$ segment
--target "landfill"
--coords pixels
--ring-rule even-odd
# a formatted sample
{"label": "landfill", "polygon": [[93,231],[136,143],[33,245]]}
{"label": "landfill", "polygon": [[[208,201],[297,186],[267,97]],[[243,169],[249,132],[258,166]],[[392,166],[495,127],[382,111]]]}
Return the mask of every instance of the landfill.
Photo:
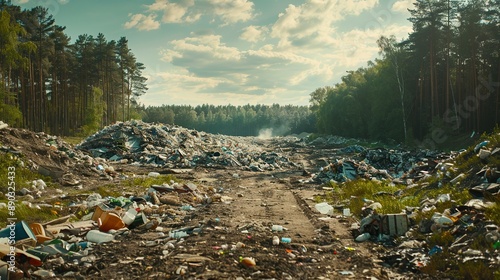
{"label": "landfill", "polygon": [[[476,146],[455,152],[364,147],[361,142],[336,136],[308,141],[306,137],[277,137],[265,142],[253,137],[236,137],[210,134],[176,126],[130,121],[108,126],[74,147],[55,136],[4,127],[0,128],[0,153],[17,159],[24,166],[41,176],[17,188],[16,195],[18,202],[34,209],[52,209],[59,217],[45,222],[17,220],[0,229],[0,275],[2,279],[141,279],[339,279],[346,278],[387,279],[440,279],[453,274],[431,274],[428,270],[444,259],[439,270],[451,272],[475,267],[500,270],[500,232],[498,223],[485,218],[500,200],[500,151],[498,135],[491,136],[495,141],[481,140]],[[337,205],[308,198],[333,184],[342,187],[344,183],[358,180],[405,186],[406,193],[438,190],[446,184],[468,193],[473,198],[459,204],[452,193],[441,193],[421,199],[416,207],[407,207],[398,213],[383,213],[384,205],[375,200],[365,200],[364,208],[357,211],[347,204]],[[163,182],[118,189],[130,178],[145,182]],[[399,192],[379,194],[402,200],[408,198]],[[470,159],[476,164],[464,170],[461,159]],[[174,170],[180,179],[167,179],[164,175]],[[95,192],[103,186],[109,190],[108,196]],[[13,254],[9,244],[12,235],[16,246]],[[15,265],[10,264],[10,255],[14,255]],[[8,208],[8,203],[0,203],[0,208]]]}
{"label": "landfill", "polygon": [[211,167],[230,166],[240,167],[253,171],[266,171],[285,168],[295,167],[295,164],[277,153],[263,151],[261,147],[255,144],[255,140],[240,137],[217,135],[191,130],[174,125],[152,124],[134,120],[109,126],[88,138],[75,148],[87,152],[95,158],[104,158],[110,161],[118,161],[138,165],[148,165],[169,168],[191,168],[197,166]]}

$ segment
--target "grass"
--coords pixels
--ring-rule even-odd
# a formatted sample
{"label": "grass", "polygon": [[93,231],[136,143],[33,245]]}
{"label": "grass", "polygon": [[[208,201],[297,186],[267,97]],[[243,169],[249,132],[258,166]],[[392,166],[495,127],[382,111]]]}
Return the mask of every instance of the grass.
{"label": "grass", "polygon": [[18,156],[13,154],[0,152],[0,190],[3,195],[12,190],[13,189],[8,187],[15,187],[15,190],[19,191],[23,188],[29,188],[32,181],[38,179],[43,179],[49,186],[51,179],[40,174],[32,171],[25,167],[22,158]]}
{"label": "grass", "polygon": [[167,183],[167,184],[171,184],[171,181],[178,182],[179,180],[173,176],[171,175],[161,175],[157,177],[140,176],[132,178],[123,182],[124,186],[133,187],[137,186],[141,186],[148,187],[152,185],[159,185]]}
{"label": "grass", "polygon": [[362,209],[364,206],[368,206],[369,202],[364,202],[371,200],[378,202],[382,205],[381,209],[376,211],[381,214],[400,213],[405,209],[405,206],[418,206],[418,200],[411,195],[405,195],[398,197],[392,195],[400,190],[404,192],[405,186],[392,185],[382,182],[382,183],[373,181],[363,180],[355,180],[340,184],[331,184],[328,186],[333,187],[333,191],[329,191],[323,198],[317,198],[317,200],[323,200],[335,204],[346,204],[350,208],[351,213],[359,217],[361,216]]}
{"label": "grass", "polygon": [[[22,203],[16,202],[15,207],[12,212],[2,209],[0,212],[0,224],[2,228],[6,226],[9,218],[15,218],[19,221],[26,221],[27,223],[48,221],[54,219],[58,217],[58,210],[51,208],[47,208],[35,209],[28,206]],[[11,216],[10,213],[14,213],[14,216]],[[7,203],[6,201],[0,201]]]}

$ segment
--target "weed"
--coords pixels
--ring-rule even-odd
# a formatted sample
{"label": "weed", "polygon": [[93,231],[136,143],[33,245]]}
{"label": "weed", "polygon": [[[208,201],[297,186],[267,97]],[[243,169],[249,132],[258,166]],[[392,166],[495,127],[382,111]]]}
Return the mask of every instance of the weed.
{"label": "weed", "polygon": [[[11,211],[0,211],[0,224],[2,228],[6,226],[6,221],[7,223],[8,218],[15,218],[19,221],[25,220],[28,223],[36,222],[45,221],[57,218],[58,212],[55,208],[49,208],[45,207],[40,209],[35,209],[28,206],[20,203],[16,203],[14,212],[14,217],[10,216]],[[2,202],[9,203],[4,201]]]}
{"label": "weed", "polygon": [[[37,173],[32,172],[32,171],[25,167],[23,161],[19,156],[7,153],[0,152],[0,182],[11,182],[11,181],[15,183],[15,189],[18,190],[22,189],[24,187],[29,187],[29,182],[43,177],[44,181],[48,181],[46,178]],[[8,184],[7,183],[0,185],[0,191],[4,194],[8,192]]]}
{"label": "weed", "polygon": [[101,186],[100,186],[93,190],[94,191],[101,195],[103,197],[117,197],[122,195],[122,193],[117,190],[118,186],[113,184],[109,184]]}
{"label": "weed", "polygon": [[479,260],[475,261],[470,261],[460,264],[458,268],[459,274],[460,279],[474,280],[478,280],[499,279],[494,275],[498,273],[498,270],[496,272],[482,261]]}
{"label": "weed", "polygon": [[442,232],[437,232],[433,234],[430,236],[428,241],[429,247],[440,246],[446,248],[450,246],[454,241],[455,239],[452,234],[448,231],[444,231]]}
{"label": "weed", "polygon": [[140,186],[145,187],[149,187],[152,185],[157,185],[166,184],[164,183],[170,184],[172,180],[173,181],[177,182],[179,180],[174,177],[175,176],[169,175],[160,175],[162,176],[154,177],[139,176],[125,181],[122,183],[126,186],[133,187]]}
{"label": "weed", "polygon": [[500,203],[496,202],[492,207],[486,209],[485,211],[485,215],[487,219],[492,220],[495,224],[500,225]]}
{"label": "weed", "polygon": [[[444,252],[434,254],[430,257],[430,261],[421,270],[423,272],[432,276],[436,276],[443,272],[452,271],[456,271],[457,264],[457,260],[450,253],[445,250]],[[457,278],[452,277],[455,279]]]}
{"label": "weed", "polygon": [[342,203],[348,204],[351,211],[354,215],[361,216],[362,208],[368,206],[371,201],[379,202],[383,207],[377,211],[382,214],[387,213],[400,213],[407,206],[417,206],[418,202],[417,198],[413,196],[396,196],[393,194],[404,190],[404,186],[399,186],[375,181],[363,180],[355,180],[340,184],[327,183],[325,187],[333,187],[333,190],[326,192],[324,196],[318,197],[315,198],[316,202],[325,201],[335,204]]}

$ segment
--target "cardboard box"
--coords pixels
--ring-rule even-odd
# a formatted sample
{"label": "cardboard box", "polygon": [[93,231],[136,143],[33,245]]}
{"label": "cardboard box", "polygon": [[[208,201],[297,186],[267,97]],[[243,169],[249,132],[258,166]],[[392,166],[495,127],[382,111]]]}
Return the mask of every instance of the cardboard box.
{"label": "cardboard box", "polygon": [[405,234],[408,230],[409,226],[409,223],[408,218],[406,214],[389,214],[381,216],[381,233],[384,234],[392,236],[401,236]]}

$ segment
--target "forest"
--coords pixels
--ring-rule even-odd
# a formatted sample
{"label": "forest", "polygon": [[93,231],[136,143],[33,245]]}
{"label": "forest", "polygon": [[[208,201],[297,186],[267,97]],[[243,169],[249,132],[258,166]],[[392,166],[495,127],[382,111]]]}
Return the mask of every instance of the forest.
{"label": "forest", "polygon": [[311,95],[311,110],[318,116],[317,129],[322,133],[369,139],[392,139],[402,143],[411,143],[416,141],[431,146],[437,146],[450,138],[460,135],[471,135],[493,130],[500,120],[500,0],[447,1],[443,0],[420,0],[415,2],[409,19],[414,28],[406,40],[398,41],[393,37],[381,37],[377,42],[380,49],[381,58],[367,64],[367,66],[348,72],[337,85],[318,88]]}
{"label": "forest", "polygon": [[39,6],[29,10],[22,10],[18,6],[10,5],[5,1],[0,1],[0,110],[3,120],[14,126],[60,135],[83,135],[92,133],[104,126],[118,121],[133,118],[140,118],[133,110],[139,96],[147,91],[146,80],[142,73],[145,68],[143,64],[137,61],[129,47],[127,38],[121,37],[118,41],[106,39],[102,32],[96,36],[82,34],[71,44],[71,38],[64,33],[65,27],[56,25],[55,20],[47,9]]}
{"label": "forest", "polygon": [[60,135],[87,135],[113,122],[134,119],[179,125],[208,132],[247,136],[256,135],[263,129],[273,129],[274,135],[305,132],[313,132],[374,140],[389,140],[407,144],[423,143],[433,146],[460,135],[472,135],[492,130],[500,122],[500,0],[474,0],[462,1],[440,0],[417,0],[410,11],[413,28],[407,38],[381,37],[375,42],[380,50],[379,58],[358,69],[350,71],[337,84],[311,89],[309,106],[274,105],[216,106],[208,104],[194,107],[185,105],[144,106],[140,104],[139,97],[147,92],[147,80],[143,75],[146,66],[136,60],[125,37],[114,40],[107,40],[103,34],[78,36],[74,42],[64,33],[65,27],[55,25],[53,17],[42,7],[21,11],[20,7],[0,2],[0,112],[3,120],[14,126]]}

